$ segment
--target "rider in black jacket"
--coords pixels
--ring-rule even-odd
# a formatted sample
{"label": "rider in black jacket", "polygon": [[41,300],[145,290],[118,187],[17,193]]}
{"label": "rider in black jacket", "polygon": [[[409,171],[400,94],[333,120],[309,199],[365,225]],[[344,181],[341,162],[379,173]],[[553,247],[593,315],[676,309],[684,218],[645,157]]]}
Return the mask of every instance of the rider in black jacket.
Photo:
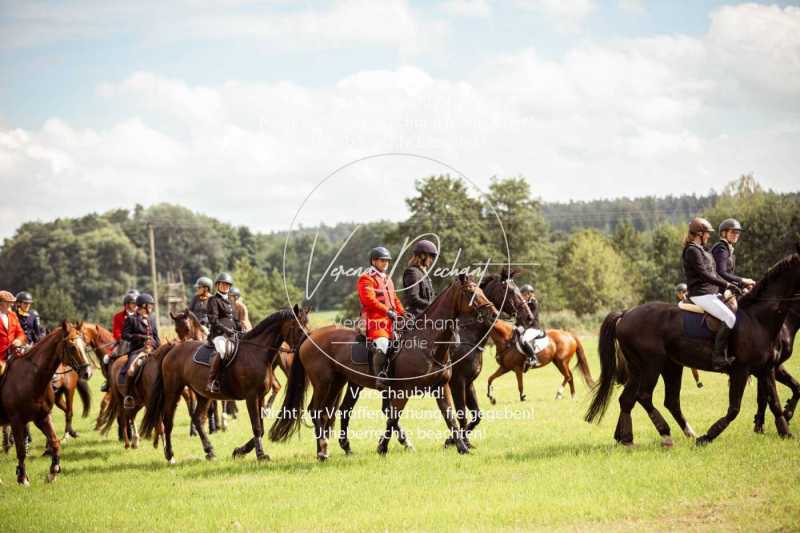
{"label": "rider in black jacket", "polygon": [[427,240],[419,240],[413,250],[413,255],[403,275],[403,284],[402,299],[406,312],[415,318],[422,314],[433,301],[435,294],[430,275],[429,270],[438,255],[438,250],[432,242]]}
{"label": "rider in black jacket", "polygon": [[217,291],[215,295],[208,300],[207,311],[208,311],[209,331],[208,342],[217,349],[211,358],[207,388],[209,392],[217,394],[220,390],[220,384],[217,378],[220,370],[222,359],[225,355],[226,340],[236,335],[236,329],[233,306],[228,297],[229,292],[234,283],[231,275],[227,273],[221,273],[216,279],[215,284]]}
{"label": "rider in black jacket", "polygon": [[[144,351],[148,352],[158,347],[160,343],[157,324],[152,313],[155,302],[151,295],[142,292],[136,299],[137,308],[136,312],[126,317],[123,328],[122,339],[129,342],[130,348],[125,365],[121,371],[122,374],[127,374],[129,368],[140,352]],[[126,380],[126,394],[124,400],[124,408],[131,409],[135,407],[135,401],[132,394],[133,388],[132,380]]]}
{"label": "rider in black jacket", "polygon": [[738,241],[743,228],[737,219],[727,219],[720,224],[719,229],[720,240],[711,248],[711,253],[714,258],[718,275],[727,281],[736,285],[741,289],[746,289],[755,285],[755,280],[740,277],[735,274],[736,262],[734,247]]}

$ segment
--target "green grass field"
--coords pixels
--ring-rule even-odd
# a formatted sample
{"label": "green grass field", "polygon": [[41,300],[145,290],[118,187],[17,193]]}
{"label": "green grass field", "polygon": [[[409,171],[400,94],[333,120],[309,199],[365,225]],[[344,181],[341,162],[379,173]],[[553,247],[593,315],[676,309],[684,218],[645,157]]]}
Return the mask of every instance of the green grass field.
{"label": "green grass field", "polygon": [[[14,483],[14,455],[0,456],[0,531],[149,530],[200,531],[213,530],[450,530],[521,529],[573,530],[796,530],[800,525],[800,442],[778,439],[769,414],[766,436],[752,433],[755,391],[754,382],[747,387],[742,414],[714,444],[700,450],[684,437],[664,409],[676,437],[674,449],[661,449],[657,433],[640,407],[633,412],[638,447],[630,450],[613,445],[612,434],[618,410],[616,400],[599,427],[581,421],[589,397],[586,387],[579,382],[577,400],[552,400],[561,378],[553,366],[526,374],[527,402],[519,403],[513,376],[506,375],[497,382],[498,405],[492,407],[485,398],[485,379],[495,367],[492,350],[486,351],[484,372],[478,384],[486,417],[474,439],[477,447],[468,457],[442,447],[445,427],[431,398],[412,400],[402,421],[417,449],[408,453],[394,441],[386,458],[375,454],[376,435],[384,426],[374,394],[363,397],[352,424],[354,455],[346,458],[334,442],[329,463],[316,463],[311,430],[305,429],[287,444],[264,443],[273,461],[258,464],[253,457],[234,461],[229,453],[250,437],[249,423],[243,418],[233,421],[229,431],[212,436],[219,460],[206,462],[198,439],[188,437],[188,418],[180,408],[174,440],[178,465],[170,467],[149,443],[136,450],[124,450],[114,437],[102,437],[92,430],[93,419],[77,419],[81,437],[66,443],[63,450],[63,475],[52,485],[44,482],[50,459],[42,458],[43,436],[34,433],[33,459],[28,462],[32,486],[24,489]],[[687,370],[684,376],[683,408],[695,430],[701,433],[726,410],[727,384],[724,376],[703,374],[704,389],[696,389]],[[595,376],[599,373],[593,339],[585,339]],[[63,428],[63,414],[55,414],[60,432]],[[788,366],[800,375],[797,359]],[[663,396],[661,386],[655,391],[659,404]],[[92,412],[95,416],[99,394],[95,394]],[[96,391],[101,379],[95,378],[92,383]]]}

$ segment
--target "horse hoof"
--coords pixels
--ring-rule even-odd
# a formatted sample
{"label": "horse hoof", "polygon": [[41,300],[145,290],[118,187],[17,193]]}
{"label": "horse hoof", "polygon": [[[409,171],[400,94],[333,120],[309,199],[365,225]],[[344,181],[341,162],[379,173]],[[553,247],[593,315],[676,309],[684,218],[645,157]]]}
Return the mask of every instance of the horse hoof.
{"label": "horse hoof", "polygon": [[639,447],[632,441],[628,442],[619,442],[619,444],[625,448],[631,450],[636,449]]}
{"label": "horse hoof", "polygon": [[232,453],[232,457],[234,460],[240,458],[244,455],[241,450],[240,448],[235,448]]}
{"label": "horse hoof", "polygon": [[523,402],[527,401],[526,400],[526,395],[521,395],[520,397],[520,401]]}
{"label": "horse hoof", "polygon": [[176,465],[176,461],[174,457],[168,459],[168,465]]}
{"label": "horse hoof", "polygon": [[470,451],[468,447],[462,443],[462,444],[458,446],[458,453],[461,455],[465,455],[470,454]]}
{"label": "horse hoof", "polygon": [[51,483],[55,481],[57,478],[57,473],[55,473],[49,472],[46,477],[46,481],[47,483]]}
{"label": "horse hoof", "polygon": [[71,430],[66,433],[73,438],[78,438],[79,436],[78,432],[74,431],[75,430]]}
{"label": "horse hoof", "polygon": [[262,455],[257,457],[257,460],[260,462],[269,462],[271,459],[269,455],[267,454],[262,454]]}
{"label": "horse hoof", "polygon": [[217,458],[216,457],[213,451],[208,451],[210,452],[206,453],[206,459],[209,461],[213,461]]}
{"label": "horse hoof", "polygon": [[699,446],[705,446],[711,443],[712,441],[713,440],[706,435],[702,436],[696,440],[696,445]]}
{"label": "horse hoof", "polygon": [[563,397],[563,395],[559,393],[558,395],[557,393],[554,399],[557,400],[561,400]]}
{"label": "horse hoof", "polygon": [[671,436],[666,435],[668,436],[663,436],[662,439],[661,446],[667,448],[672,448],[674,444],[672,439]]}
{"label": "horse hoof", "polygon": [[788,432],[779,436],[783,439],[792,439],[794,438],[792,433],[790,432]]}
{"label": "horse hoof", "polygon": [[697,388],[700,389],[704,387],[704,384],[701,382],[697,382]]}
{"label": "horse hoof", "polygon": [[455,440],[451,437],[450,437],[446,439],[444,443],[444,448],[446,449],[455,444]]}
{"label": "horse hoof", "polygon": [[764,426],[762,425],[755,425],[754,428],[754,433],[759,434],[764,434]]}
{"label": "horse hoof", "polygon": [[18,479],[18,484],[22,486],[29,487],[30,485],[30,483],[27,477],[26,475],[26,477],[22,479]]}
{"label": "horse hoof", "polygon": [[325,453],[318,453],[317,456],[318,461],[320,462],[324,462],[328,460],[328,455]]}
{"label": "horse hoof", "polygon": [[380,455],[385,456],[388,452],[388,444],[387,446],[379,445],[377,448],[377,453]]}

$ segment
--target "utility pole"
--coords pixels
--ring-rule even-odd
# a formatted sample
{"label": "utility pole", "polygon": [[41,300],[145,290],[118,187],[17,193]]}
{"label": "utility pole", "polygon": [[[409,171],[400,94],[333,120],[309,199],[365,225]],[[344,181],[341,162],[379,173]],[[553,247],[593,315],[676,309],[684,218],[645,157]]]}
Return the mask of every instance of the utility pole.
{"label": "utility pole", "polygon": [[159,319],[159,311],[158,286],[155,253],[155,249],[154,228],[152,224],[148,224],[149,241],[150,249],[150,262],[151,274],[153,297],[155,301],[154,311],[156,324],[160,324]]}

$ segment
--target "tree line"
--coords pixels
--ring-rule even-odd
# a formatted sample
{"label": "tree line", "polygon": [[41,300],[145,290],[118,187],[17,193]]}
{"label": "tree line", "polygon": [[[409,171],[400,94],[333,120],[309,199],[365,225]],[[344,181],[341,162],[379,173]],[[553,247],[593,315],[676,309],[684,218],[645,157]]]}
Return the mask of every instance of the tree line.
{"label": "tree line", "polygon": [[[367,252],[376,245],[388,246],[398,263],[394,273],[397,286],[411,251],[402,247],[417,236],[437,237],[442,247],[434,283],[440,291],[454,271],[479,272],[488,261],[491,273],[510,257],[518,270],[518,283],[533,283],[544,309],[550,313],[561,311],[584,317],[650,300],[672,301],[674,285],[682,280],[680,257],[687,221],[700,214],[717,224],[727,217],[740,218],[746,230],[737,250],[738,271],[757,279],[800,240],[800,196],[764,190],[752,176],[743,176],[719,192],[704,196],[608,200],[584,203],[544,204],[535,198],[525,178],[493,179],[485,195],[472,195],[461,180],[444,174],[417,179],[415,194],[405,200],[410,214],[406,220],[328,225],[288,232],[257,233],[244,226],[234,226],[177,205],[161,204],[50,221],[24,223],[0,246],[0,287],[15,291],[28,290],[34,294],[37,309],[48,324],[66,317],[82,317],[107,323],[129,287],[152,288],[148,260],[148,225],[154,228],[159,279],[182,277],[187,283],[187,293],[197,277],[227,270],[233,274],[256,321],[287,302],[304,300],[318,309],[356,308],[355,277],[367,264]],[[286,285],[283,276],[285,247]]]}

